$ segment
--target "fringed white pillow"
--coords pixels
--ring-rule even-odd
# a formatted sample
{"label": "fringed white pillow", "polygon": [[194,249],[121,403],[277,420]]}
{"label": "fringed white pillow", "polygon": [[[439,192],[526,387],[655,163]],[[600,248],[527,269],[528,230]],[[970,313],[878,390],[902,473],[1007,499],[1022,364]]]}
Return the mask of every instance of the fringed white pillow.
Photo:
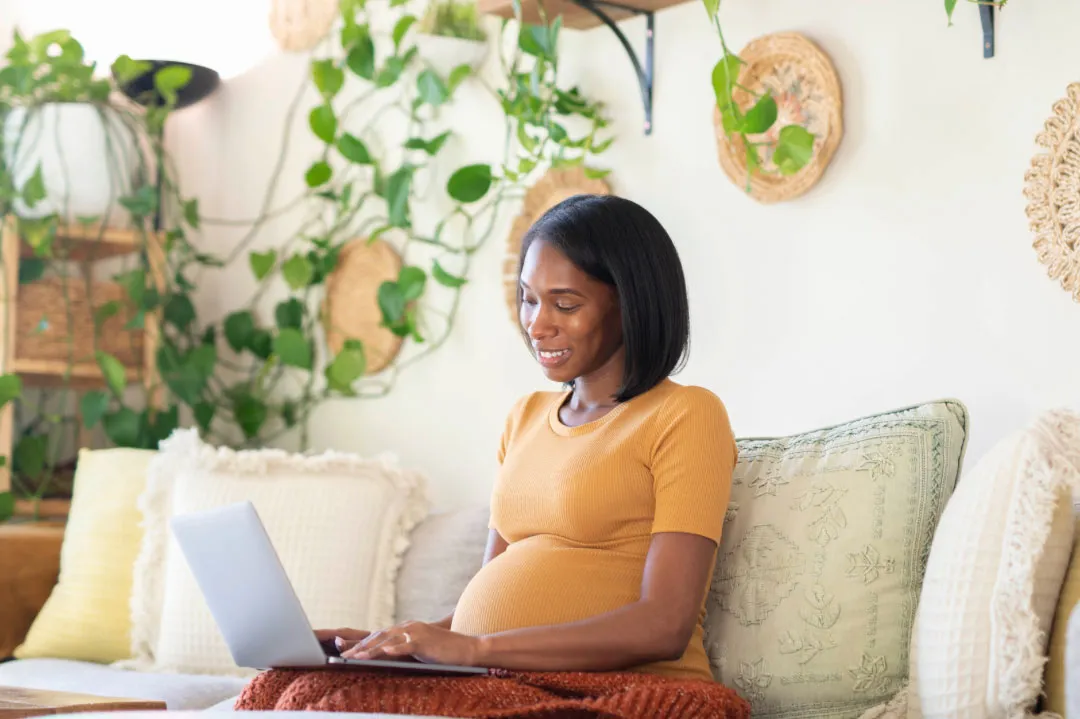
{"label": "fringed white pillow", "polygon": [[959,482],[939,523],[931,549],[912,638],[910,680],[906,695],[864,714],[862,719],[1012,719],[1031,715],[1041,691],[1047,639],[1071,550],[1074,528],[1072,493],[1080,488],[1080,414],[1061,410],[1044,413],[1028,428],[1000,442]]}
{"label": "fringed white pillow", "polygon": [[146,533],[135,565],[132,601],[132,658],[117,665],[136,670],[247,676],[256,672],[236,667],[195,581],[166,525],[171,516],[248,500],[254,504],[308,616],[314,627],[379,628],[393,624],[396,574],[413,528],[429,511],[423,478],[398,468],[390,458],[368,460],[346,453],[328,452],[317,455],[297,455],[278,450],[235,451],[203,444],[195,430],[180,430],[165,441],[150,467],[147,489],[140,499]]}

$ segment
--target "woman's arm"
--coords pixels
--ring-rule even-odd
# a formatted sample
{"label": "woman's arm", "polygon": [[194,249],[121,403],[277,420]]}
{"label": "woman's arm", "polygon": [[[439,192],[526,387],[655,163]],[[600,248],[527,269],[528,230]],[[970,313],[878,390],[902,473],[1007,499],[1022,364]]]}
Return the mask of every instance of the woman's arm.
{"label": "woman's arm", "polygon": [[715,554],[716,543],[705,537],[688,533],[666,532],[653,535],[646,561],[639,600],[624,607],[577,622],[512,630],[479,637],[462,635],[437,626],[410,622],[387,631],[384,635],[353,643],[343,656],[366,659],[412,656],[433,663],[459,664],[539,671],[597,671],[622,669],[646,663],[680,658],[689,642],[699,614]]}

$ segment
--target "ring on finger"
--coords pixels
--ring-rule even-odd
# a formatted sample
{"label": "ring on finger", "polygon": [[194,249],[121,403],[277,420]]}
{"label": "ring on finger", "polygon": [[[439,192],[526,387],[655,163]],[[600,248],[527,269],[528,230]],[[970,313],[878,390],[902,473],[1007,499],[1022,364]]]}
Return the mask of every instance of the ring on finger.
{"label": "ring on finger", "polygon": [[403,635],[404,643],[408,644],[412,642],[411,635],[407,632],[403,632],[402,637]]}

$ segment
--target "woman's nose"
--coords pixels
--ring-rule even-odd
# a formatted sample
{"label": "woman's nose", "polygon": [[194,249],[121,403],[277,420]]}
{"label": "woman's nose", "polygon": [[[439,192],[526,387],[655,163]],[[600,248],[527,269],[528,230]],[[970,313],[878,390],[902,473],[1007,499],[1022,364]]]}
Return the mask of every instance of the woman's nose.
{"label": "woman's nose", "polygon": [[550,321],[548,312],[542,307],[534,307],[530,315],[525,317],[526,323],[526,330],[530,338],[535,341],[547,338],[553,335],[555,331],[555,327]]}

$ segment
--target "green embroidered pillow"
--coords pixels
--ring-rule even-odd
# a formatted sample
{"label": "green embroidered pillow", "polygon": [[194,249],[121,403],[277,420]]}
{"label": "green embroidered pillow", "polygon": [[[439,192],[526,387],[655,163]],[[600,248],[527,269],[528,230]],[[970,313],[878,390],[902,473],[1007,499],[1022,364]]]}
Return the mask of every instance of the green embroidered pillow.
{"label": "green embroidered pillow", "polygon": [[781,438],[740,439],[731,500],[707,606],[705,641],[715,678],[750,700],[755,717],[857,717],[863,710],[890,699],[907,679],[910,635],[934,530],[959,474],[967,439],[967,411],[960,402],[947,400],[866,417],[842,425]]}

